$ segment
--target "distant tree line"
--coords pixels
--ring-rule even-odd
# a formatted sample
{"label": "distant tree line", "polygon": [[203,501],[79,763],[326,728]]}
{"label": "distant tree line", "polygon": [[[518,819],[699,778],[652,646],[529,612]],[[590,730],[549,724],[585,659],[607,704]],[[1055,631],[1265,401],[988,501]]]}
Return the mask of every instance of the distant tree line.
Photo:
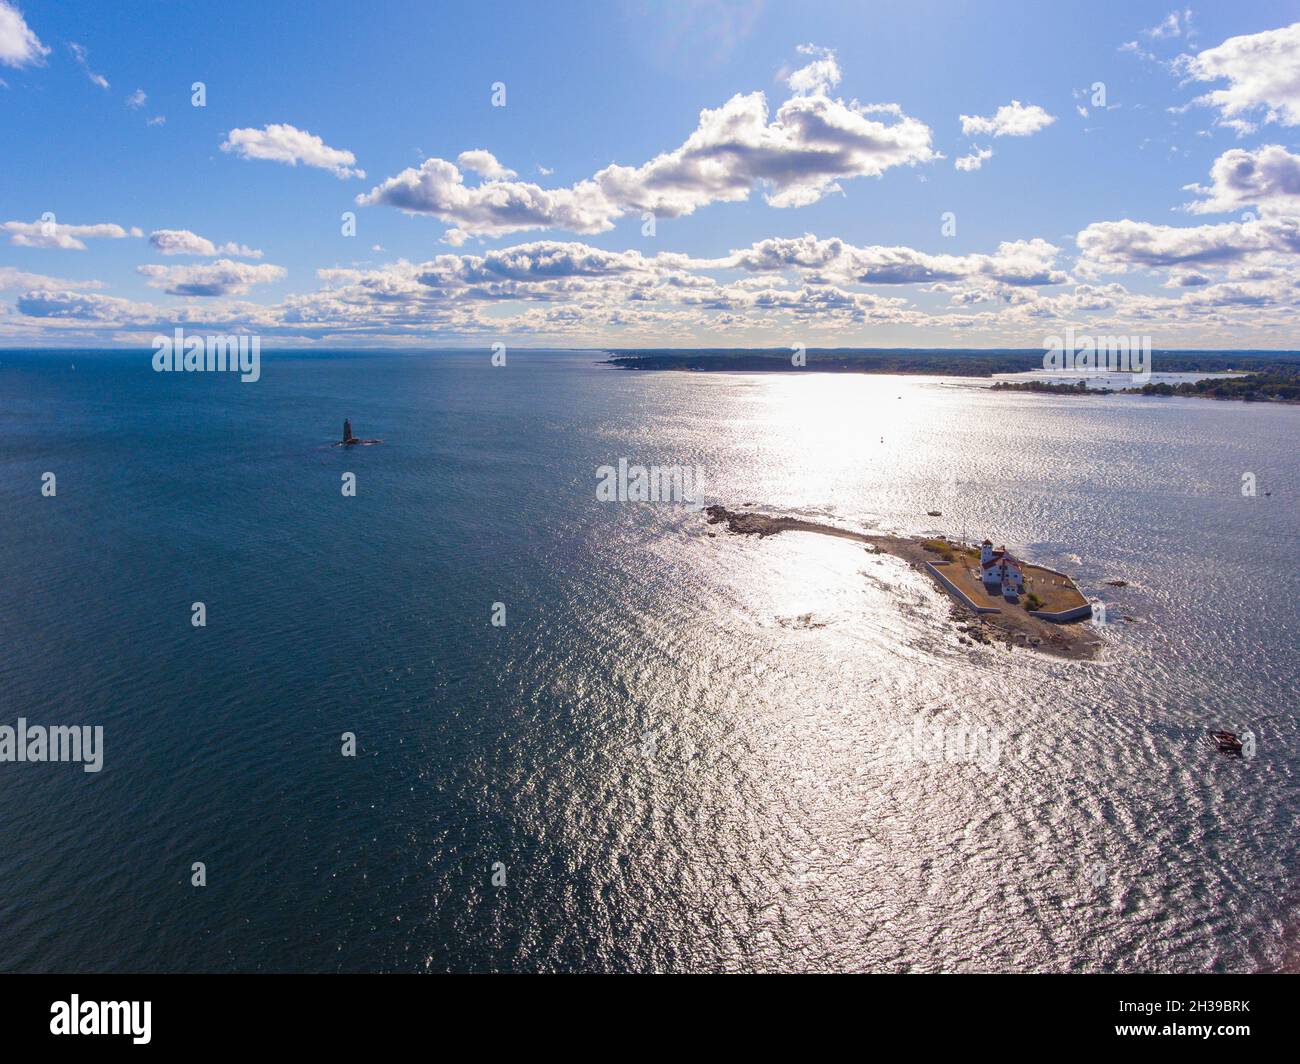
{"label": "distant tree line", "polygon": [[[608,364],[624,369],[718,372],[845,372],[980,377],[1042,369],[1044,356],[1042,350],[988,349],[884,349],[808,348],[805,367],[792,365],[790,347],[771,349],[665,349],[611,350]],[[1245,371],[1255,378],[1255,385],[1242,387],[1248,379],[1199,381],[1193,391],[1181,391],[1189,386],[1147,385],[1139,390],[1152,394],[1204,394],[1226,398],[1244,398],[1247,392],[1257,391],[1261,399],[1272,387],[1293,388],[1300,373],[1300,358],[1293,353],[1247,352],[1153,351],[1152,368],[1157,372],[1210,372]],[[1230,390],[1218,395],[1212,390],[1216,387]],[[1234,385],[1243,395],[1229,394]],[[1077,388],[1071,383],[1063,389],[1073,391]],[[1210,386],[1207,392],[1199,390],[1203,384]]]}
{"label": "distant tree line", "polygon": [[1300,363],[1280,365],[1267,371],[1226,378],[1214,378],[1176,384],[1162,383],[1149,383],[1137,389],[1128,389],[1145,395],[1202,397],[1217,399],[1233,399],[1257,402],[1300,402]]}
{"label": "distant tree line", "polygon": [[1104,388],[1088,388],[1085,380],[1080,380],[1074,383],[1052,382],[1039,380],[1019,381],[1021,382],[999,381],[992,386],[992,390],[1025,391],[1073,395],[1108,395],[1114,393],[1114,389]]}

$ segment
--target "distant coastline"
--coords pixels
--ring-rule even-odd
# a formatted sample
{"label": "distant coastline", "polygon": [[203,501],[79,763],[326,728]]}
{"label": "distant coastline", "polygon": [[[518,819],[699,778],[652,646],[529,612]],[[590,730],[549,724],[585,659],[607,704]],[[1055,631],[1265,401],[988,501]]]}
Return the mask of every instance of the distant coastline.
{"label": "distant coastline", "polygon": [[[1039,351],[1011,350],[807,349],[803,365],[793,365],[789,349],[736,350],[724,349],[651,349],[635,351],[608,351],[611,357],[603,363],[624,370],[729,373],[800,372],[930,375],[992,380],[997,374],[1025,373],[1043,369],[1043,354]],[[1250,402],[1300,403],[1300,356],[1294,352],[1153,352],[1160,373],[1233,373],[1231,378],[1219,377],[1176,383],[1148,383],[1136,388],[1080,388],[1074,378],[1064,381],[996,381],[992,389],[1051,394],[1084,395],[1124,394],[1244,400]]]}
{"label": "distant coastline", "polygon": [[1071,383],[1040,380],[1015,381],[997,380],[990,390],[1027,392],[1073,396],[1094,396],[1124,394],[1164,397],[1188,397],[1253,402],[1300,403],[1300,371],[1291,374],[1243,372],[1227,377],[1215,377],[1173,384],[1152,382],[1139,387],[1122,388],[1088,387],[1084,379]]}

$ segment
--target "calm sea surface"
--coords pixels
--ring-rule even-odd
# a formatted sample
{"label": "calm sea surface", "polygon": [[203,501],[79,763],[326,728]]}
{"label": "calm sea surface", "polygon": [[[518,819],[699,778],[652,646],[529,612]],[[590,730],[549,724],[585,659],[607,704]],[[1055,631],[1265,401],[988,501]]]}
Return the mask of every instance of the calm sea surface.
{"label": "calm sea surface", "polygon": [[[92,775],[71,764],[0,764],[0,970],[536,970],[1209,971],[1295,968],[1300,918],[1299,408],[1192,400],[995,394],[961,381],[877,376],[646,374],[604,368],[597,353],[510,354],[507,368],[491,368],[487,353],[265,355],[260,379],[151,372],[148,354],[0,352],[0,723],[103,725],[104,770]],[[695,506],[597,502],[595,467],[619,460],[701,468],[704,502],[745,503],[865,529],[985,536],[1073,574],[1107,609],[1103,660],[1085,664],[958,642],[947,599],[921,574],[852,542],[796,533],[763,540],[715,535]],[[940,757],[918,735],[996,739],[998,756]],[[1198,740],[1208,727],[1255,733],[1255,758],[1220,756]],[[381,447],[334,448],[344,416]],[[41,497],[43,472],[57,474],[57,497]],[[206,863],[207,886],[190,885],[193,862]],[[356,497],[341,495],[341,473],[356,473]],[[356,758],[339,753],[347,731],[358,737]],[[189,623],[202,600],[208,626]]]}

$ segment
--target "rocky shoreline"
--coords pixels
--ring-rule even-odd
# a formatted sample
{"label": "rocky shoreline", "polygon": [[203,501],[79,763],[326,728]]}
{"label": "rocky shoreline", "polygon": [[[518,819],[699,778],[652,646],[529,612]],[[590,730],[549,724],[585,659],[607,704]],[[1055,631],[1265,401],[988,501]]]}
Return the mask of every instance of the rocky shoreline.
{"label": "rocky shoreline", "polygon": [[[1018,647],[1076,660],[1092,659],[1102,644],[1091,624],[1082,622],[1060,624],[1032,616],[1020,606],[1007,606],[997,613],[974,614],[964,605],[953,599],[952,615],[957,624],[960,642],[965,646],[1004,644],[1008,650]],[[887,553],[900,558],[929,576],[933,575],[924,563],[936,560],[936,555],[924,545],[922,539],[859,532],[800,518],[765,514],[749,510],[730,510],[721,505],[710,505],[704,511],[709,525],[725,524],[729,532],[763,538],[785,532],[807,532],[865,543],[873,553]]]}

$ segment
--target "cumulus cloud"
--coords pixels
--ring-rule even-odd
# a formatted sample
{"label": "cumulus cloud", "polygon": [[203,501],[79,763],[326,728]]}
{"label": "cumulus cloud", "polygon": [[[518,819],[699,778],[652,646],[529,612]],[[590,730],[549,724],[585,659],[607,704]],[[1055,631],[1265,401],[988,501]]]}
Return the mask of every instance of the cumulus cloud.
{"label": "cumulus cloud", "polygon": [[1068,275],[1053,265],[1059,249],[1043,239],[1000,243],[996,254],[937,255],[902,246],[854,246],[836,238],[820,239],[810,233],[798,238],[774,238],[754,243],[750,248],[733,251],[728,258],[694,264],[754,271],[805,270],[836,281],[866,284],[916,284],[984,278],[1012,285],[1056,285],[1068,281]]}
{"label": "cumulus cloud", "polygon": [[1283,214],[1300,215],[1300,155],[1291,154],[1283,146],[1272,144],[1261,146],[1253,150],[1233,149],[1222,154],[1212,165],[1210,173],[1211,183],[1208,187],[1196,184],[1185,186],[1185,190],[1197,193],[1202,199],[1186,205],[1186,209],[1193,213],[1219,213],[1254,207],[1264,214]]}
{"label": "cumulus cloud", "polygon": [[50,51],[29,27],[19,9],[7,0],[0,0],[0,63],[14,68],[41,64]]}
{"label": "cumulus cloud", "polygon": [[134,226],[128,230],[117,224],[105,223],[86,225],[69,225],[50,221],[38,220],[31,222],[11,221],[0,223],[0,232],[8,233],[10,245],[37,248],[57,248],[75,250],[87,250],[83,239],[117,239],[143,236],[142,231]]}
{"label": "cumulus cloud", "polygon": [[1227,80],[1229,87],[1216,89],[1195,99],[1194,103],[1217,108],[1221,124],[1236,129],[1239,134],[1252,132],[1259,121],[1290,126],[1300,125],[1300,22],[1283,28],[1230,38],[1219,45],[1192,56],[1181,56],[1176,69],[1192,80],[1203,81]]}
{"label": "cumulus cloud", "polygon": [[483,149],[463,151],[458,157],[457,162],[460,168],[472,171],[489,180],[499,180],[516,177],[516,172],[501,165],[493,154]]}
{"label": "cumulus cloud", "polygon": [[[295,313],[357,315],[363,307],[393,323],[401,314],[478,313],[475,308],[506,302],[559,304],[539,318],[525,311],[510,322],[513,330],[524,320],[560,332],[587,327],[596,321],[619,327],[652,320],[664,325],[675,315],[749,314],[752,322],[777,311],[812,328],[907,315],[907,299],[851,290],[810,277],[791,287],[772,277],[746,278],[726,284],[699,272],[704,266],[676,253],[645,256],[636,250],[612,252],[576,242],[537,241],[479,255],[446,254],[421,264],[402,262],[374,270],[336,269],[318,271],[326,291],[295,302]],[[485,329],[500,318],[481,317],[478,326]]]}
{"label": "cumulus cloud", "polygon": [[154,230],[149,237],[150,244],[164,255],[172,255],[177,254],[211,256],[216,255],[216,246],[209,240],[187,230]]}
{"label": "cumulus cloud", "polygon": [[232,153],[242,158],[275,161],[294,166],[300,164],[329,171],[341,179],[365,177],[365,170],[354,168],[356,159],[352,152],[330,147],[319,137],[288,124],[269,124],[263,128],[239,128],[230,130],[220,147],[222,151]]}
{"label": "cumulus cloud", "polygon": [[542,281],[563,278],[609,276],[637,271],[647,272],[685,262],[684,257],[668,255],[650,259],[635,250],[617,252],[600,249],[578,242],[537,241],[488,252],[481,256],[452,255],[438,258],[420,275],[441,284],[453,278],[468,284],[499,281]]}
{"label": "cumulus cloud", "polygon": [[445,159],[429,158],[418,168],[409,168],[356,199],[359,205],[388,205],[411,213],[430,214],[455,225],[450,243],[460,243],[468,233],[493,237],[525,229],[560,228],[579,233],[595,233],[611,228],[611,206],[594,183],[587,181],[571,188],[545,189],[532,182],[499,180],[469,187],[458,167]]}
{"label": "cumulus cloud", "polygon": [[263,252],[230,242],[218,246],[210,240],[188,230],[159,229],[150,233],[149,240],[151,245],[163,255],[191,255],[209,257],[224,255],[246,258],[261,259]]}
{"label": "cumulus cloud", "polygon": [[965,115],[959,115],[963,134],[969,136],[979,135],[1004,136],[1030,136],[1054,122],[1056,118],[1038,105],[1024,105],[1013,99],[1010,104],[999,107],[992,117]]}
{"label": "cumulus cloud", "polygon": [[107,79],[102,75],[97,73],[91,69],[88,59],[88,50],[82,45],[71,41],[69,47],[77,63],[83,70],[92,83],[103,89],[108,90],[110,85]]}
{"label": "cumulus cloud", "polygon": [[716,110],[703,110],[698,127],[681,147],[637,167],[609,166],[593,178],[607,198],[627,209],[676,218],[714,201],[744,201],[756,185],[766,188],[765,200],[774,207],[802,206],[840,189],[838,179],[880,175],[892,167],[933,160],[930,128],[902,114],[896,105],[861,105],[817,93],[795,96],[784,102],[770,121],[765,95],[758,93],[738,95]]}
{"label": "cumulus cloud", "polygon": [[38,318],[69,319],[107,323],[117,322],[139,318],[138,305],[129,300],[90,293],[65,290],[50,289],[29,291],[18,298],[15,304],[20,314]]}
{"label": "cumulus cloud", "polygon": [[1183,186],[1201,197],[1183,208],[1192,213],[1240,212],[1238,219],[1217,224],[1178,226],[1131,220],[1094,222],[1077,235],[1080,255],[1077,268],[1081,277],[1136,271],[1164,272],[1164,288],[1183,291],[1173,312],[1200,312],[1216,307],[1280,307],[1296,305],[1300,290],[1293,279],[1300,248],[1300,158],[1277,144],[1265,144],[1249,152],[1239,148],[1221,153],[1210,168],[1210,184]]}
{"label": "cumulus cloud", "polygon": [[[1138,294],[1115,282],[1074,284],[1054,265],[1058,250],[1043,240],[1002,242],[991,254],[936,255],[906,247],[862,246],[809,234],[801,238],[773,238],[710,261],[673,253],[605,250],[574,241],[540,240],[479,254],[444,253],[427,261],[319,270],[319,288],[267,306],[223,298],[191,299],[162,307],[41,282],[24,291],[0,332],[29,339],[42,334],[115,339],[183,326],[229,332],[252,329],[268,338],[349,343],[363,338],[423,345],[434,328],[444,337],[524,336],[558,342],[606,345],[620,337],[631,343],[660,342],[664,335],[756,343],[792,326],[833,343],[870,341],[869,328],[942,330],[943,335],[965,334],[990,344],[1027,346],[1068,321],[1117,332],[1160,326],[1162,336],[1200,342],[1247,323],[1253,334],[1277,340],[1289,334],[1299,293],[1285,259],[1272,266],[1249,254],[1226,267],[1173,266],[1166,295]],[[181,275],[160,266],[147,268],[151,282],[186,295]],[[1254,245],[1275,250],[1286,243],[1284,228],[1274,230]],[[931,312],[911,300],[947,294],[949,304]],[[236,289],[233,284],[203,290],[216,296]],[[214,263],[215,267],[258,269],[244,264]],[[894,286],[884,295],[865,286]]]}
{"label": "cumulus cloud", "polygon": [[1293,255],[1300,251],[1300,224],[1293,218],[1184,227],[1167,226],[1126,220],[1092,223],[1077,235],[1076,240],[1084,259],[1083,267],[1113,272],[1123,272],[1131,268],[1220,267],[1275,255]]}
{"label": "cumulus cloud", "polygon": [[1163,287],[1178,288],[1185,288],[1198,287],[1210,284],[1212,280],[1208,274],[1195,270],[1173,270]]}
{"label": "cumulus cloud", "polygon": [[812,57],[812,62],[792,72],[786,79],[786,83],[792,92],[799,95],[818,94],[825,95],[840,82],[842,75],[833,50],[810,44],[799,45],[797,50],[800,54]]}
{"label": "cumulus cloud", "polygon": [[215,297],[245,294],[251,286],[279,281],[287,274],[283,267],[268,264],[256,265],[221,259],[209,264],[178,266],[140,265],[136,271],[146,278],[148,286],[161,289],[170,295]]}
{"label": "cumulus cloud", "polygon": [[133,109],[137,109],[143,106],[147,101],[147,94],[141,89],[137,88],[134,92],[129,95],[126,100],[126,105]]}
{"label": "cumulus cloud", "polygon": [[972,154],[960,157],[955,160],[955,169],[966,172],[978,170],[982,167],[983,163],[992,157],[994,153],[991,148],[981,148],[975,145]]}
{"label": "cumulus cloud", "polygon": [[[826,92],[839,76],[832,54],[818,50],[813,63],[788,77],[796,93],[771,114],[764,93],[738,94],[718,108],[702,110],[696,129],[682,145],[639,166],[611,165],[569,187],[548,189],[531,182],[492,177],[480,168],[496,163],[488,152],[463,153],[458,164],[433,157],[388,179],[356,200],[361,205],[387,205],[412,213],[430,214],[455,227],[444,239],[459,245],[470,235],[496,236],[529,229],[561,229],[583,234],[607,231],[624,214],[650,212],[665,218],[681,217],[711,203],[744,201],[758,188],[772,207],[807,205],[840,188],[839,180],[880,175],[890,168],[936,159],[928,126],[903,114],[896,104],[866,105],[830,97]],[[476,186],[466,185],[462,166],[491,178]]]}
{"label": "cumulus cloud", "polygon": [[49,277],[44,275],[25,272],[12,267],[0,266],[0,291],[29,290],[49,290],[96,289],[104,287],[103,283],[97,280],[73,280]]}
{"label": "cumulus cloud", "polygon": [[[261,332],[269,335],[280,329],[284,312],[279,308],[268,308],[242,301],[222,300],[192,301],[164,306],[94,293],[50,289],[25,292],[16,300],[16,309],[21,317],[13,321],[27,323],[40,331],[37,335],[104,337],[119,341],[134,334],[135,341],[147,345],[152,334],[179,326],[223,333]],[[23,333],[30,337],[35,330],[30,328]]]}

